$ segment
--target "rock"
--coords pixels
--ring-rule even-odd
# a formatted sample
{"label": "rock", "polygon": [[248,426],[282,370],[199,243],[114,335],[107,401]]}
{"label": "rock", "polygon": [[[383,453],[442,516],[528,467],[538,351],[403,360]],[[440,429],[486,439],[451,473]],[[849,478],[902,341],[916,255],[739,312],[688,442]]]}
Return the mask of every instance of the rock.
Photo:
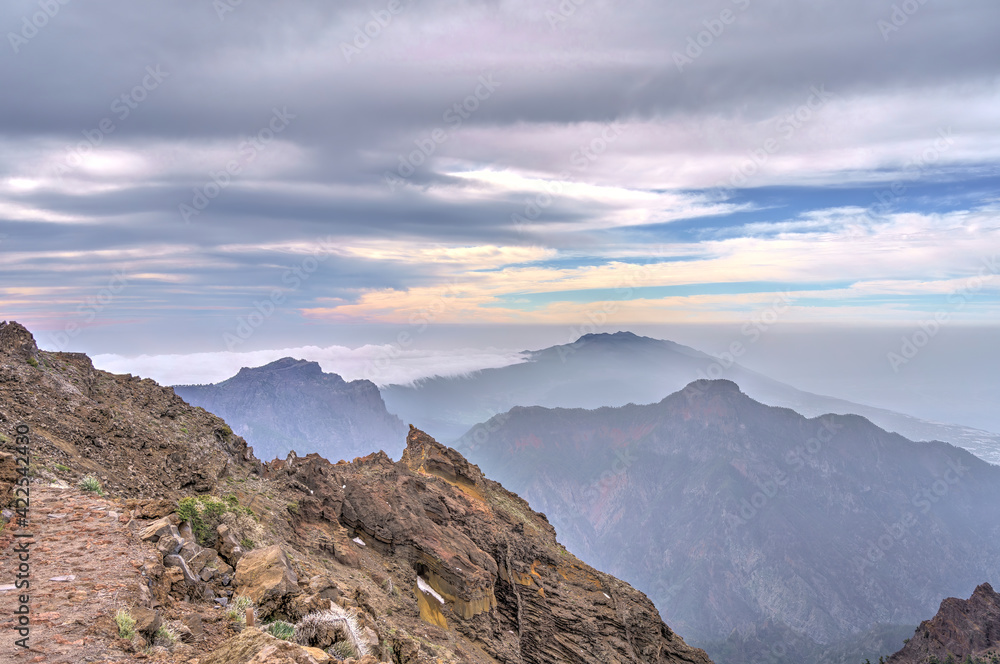
{"label": "rock", "polygon": [[223,608],[227,608],[229,601],[227,597],[220,597],[213,600],[217,603]]}
{"label": "rock", "polygon": [[887,664],[920,664],[930,661],[965,661],[967,657],[978,658],[989,662],[988,655],[1000,652],[1000,593],[995,592],[990,584],[985,583],[976,588],[969,600],[949,598],[942,601],[938,612],[933,619],[922,622],[905,646],[887,660]]}
{"label": "rock", "polygon": [[337,587],[333,580],[327,577],[317,575],[311,578],[309,584],[309,589],[311,593],[321,598],[336,601],[340,595]]}
{"label": "rock", "polygon": [[242,548],[229,527],[224,524],[217,526],[217,531],[219,539],[217,545],[218,552],[229,564],[235,567],[244,553]]}
{"label": "rock", "polygon": [[0,507],[6,507],[13,502],[13,488],[18,478],[16,462],[14,455],[0,451]]}
{"label": "rock", "polygon": [[176,568],[181,570],[184,580],[191,585],[197,585],[201,579],[195,576],[183,558],[178,555],[168,555],[164,557],[164,566],[167,568]]}
{"label": "rock", "polygon": [[168,533],[160,536],[156,543],[156,547],[159,552],[165,556],[173,555],[179,553],[184,545],[184,541],[180,537],[176,527],[171,525]]}
{"label": "rock", "polygon": [[190,564],[191,559],[201,551],[203,547],[199,545],[191,540],[186,539],[180,534],[183,544],[181,549],[178,554]]}
{"label": "rock", "polygon": [[202,581],[208,582],[212,580],[217,572],[211,567],[205,565],[198,574]]}
{"label": "rock", "polygon": [[199,573],[207,567],[211,569],[213,573],[217,571],[219,559],[218,554],[214,549],[198,547],[199,551],[189,558],[185,558],[194,573]]}
{"label": "rock", "polygon": [[313,657],[319,664],[325,664],[334,660],[333,658],[326,652],[318,648],[303,646],[303,650]]}
{"label": "rock", "polygon": [[225,641],[213,652],[200,660],[200,664],[320,664],[319,660],[314,657],[302,646],[278,639],[255,628],[246,628],[237,635]]}
{"label": "rock", "polygon": [[137,607],[130,610],[131,615],[136,620],[135,629],[137,632],[146,636],[147,640],[152,641],[153,637],[162,624],[162,619],[158,611]]}
{"label": "rock", "polygon": [[185,541],[190,542],[196,543],[196,538],[194,534],[190,523],[185,521],[181,523],[178,527],[181,536]]}
{"label": "rock", "polygon": [[203,620],[200,614],[196,613],[189,613],[181,618],[181,620],[190,631],[190,632],[195,639],[201,638],[204,634]]}
{"label": "rock", "polygon": [[166,499],[128,499],[125,504],[127,509],[132,512],[133,518],[144,519],[158,519],[170,515],[176,508],[176,502]]}
{"label": "rock", "polygon": [[154,543],[158,542],[160,537],[169,534],[176,534],[179,539],[180,536],[177,530],[167,517],[163,517],[154,521],[139,532],[139,538],[144,541],[149,541]]}
{"label": "rock", "polygon": [[254,550],[243,555],[237,564],[235,582],[239,592],[248,596],[256,603],[261,620],[283,606],[294,596],[300,594],[296,576],[285,554],[277,544],[270,547]]}

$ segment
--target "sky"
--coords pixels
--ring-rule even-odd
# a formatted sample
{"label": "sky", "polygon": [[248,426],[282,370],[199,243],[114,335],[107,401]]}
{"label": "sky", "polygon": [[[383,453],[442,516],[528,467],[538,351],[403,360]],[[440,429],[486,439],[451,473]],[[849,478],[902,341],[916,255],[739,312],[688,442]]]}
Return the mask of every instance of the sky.
{"label": "sky", "polygon": [[[596,0],[319,2],[253,3],[219,0],[138,3],[109,0],[96,7],[69,0],[7,0],[0,13],[0,317],[28,325],[43,348],[129,357],[199,353],[200,363],[272,349],[396,344],[415,351],[431,337],[473,367],[511,360],[510,351],[568,341],[576,330],[738,326],[776,311],[788,325],[892,327],[903,342],[928,326],[991,328],[999,319],[1000,195],[1000,6],[993,0],[614,2]],[[465,330],[460,343],[426,330]],[[499,348],[491,357],[464,350]],[[425,366],[436,350],[418,351]]]}

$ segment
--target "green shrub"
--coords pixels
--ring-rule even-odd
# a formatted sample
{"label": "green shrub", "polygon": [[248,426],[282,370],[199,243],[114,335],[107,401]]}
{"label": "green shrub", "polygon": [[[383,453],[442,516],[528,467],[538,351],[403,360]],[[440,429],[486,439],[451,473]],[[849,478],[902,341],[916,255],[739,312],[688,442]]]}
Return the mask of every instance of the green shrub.
{"label": "green shrub", "polygon": [[225,514],[244,515],[249,516],[256,520],[256,515],[248,508],[240,505],[238,499],[235,495],[231,494],[222,499],[209,496],[187,497],[179,500],[177,509],[178,517],[190,524],[198,542],[203,546],[211,546],[217,537],[216,528],[224,522]]}
{"label": "green shrub", "polygon": [[33,357],[29,357],[28,359],[28,363],[33,367],[37,368],[39,365],[38,361]]}
{"label": "green shrub", "polygon": [[98,479],[92,475],[87,475],[79,481],[78,485],[82,490],[95,493],[100,496],[104,496],[104,492]]}
{"label": "green shrub", "polygon": [[294,625],[279,620],[267,624],[264,628],[264,630],[273,636],[282,640],[291,641],[294,635],[295,631]]}
{"label": "green shrub", "polygon": [[114,618],[116,624],[121,638],[131,640],[136,635],[135,628],[136,622],[127,609],[123,608],[119,608],[116,612]]}
{"label": "green shrub", "polygon": [[71,470],[71,468],[62,464],[57,464],[54,465],[56,469],[63,472],[67,472]]}

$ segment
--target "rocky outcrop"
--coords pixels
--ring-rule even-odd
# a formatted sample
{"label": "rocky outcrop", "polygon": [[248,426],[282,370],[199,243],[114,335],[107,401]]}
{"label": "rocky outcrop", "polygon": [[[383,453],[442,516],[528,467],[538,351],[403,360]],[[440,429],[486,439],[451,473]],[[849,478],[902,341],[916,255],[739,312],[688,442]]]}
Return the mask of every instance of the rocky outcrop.
{"label": "rocky outcrop", "polygon": [[969,599],[948,598],[942,601],[939,611],[933,619],[922,622],[904,648],[890,657],[887,664],[924,664],[935,659],[940,662],[952,661],[961,662],[970,657],[993,662],[1000,653],[1000,595],[988,584],[979,585]]}
{"label": "rocky outcrop", "polygon": [[299,501],[293,524],[298,532],[314,534],[321,528],[331,537],[338,527],[348,529],[348,545],[381,561],[382,568],[395,571],[382,583],[415,599],[424,623],[475,639],[494,661],[526,664],[587,661],[614,662],[710,662],[704,652],[690,647],[664,624],[650,600],[626,584],[585,565],[557,543],[553,527],[524,501],[489,479],[457,453],[411,426],[402,460],[394,464],[384,453],[334,465],[317,456],[295,459],[293,463],[270,464],[267,471],[275,479],[302,485],[310,496]]}
{"label": "rocky outcrop", "polygon": [[[248,628],[229,640],[205,659],[201,660],[201,664],[324,664],[333,661],[332,657],[321,650],[305,647],[277,639],[270,635],[253,628]],[[378,664],[378,660],[372,656],[360,660],[353,658],[344,661],[360,664]]]}
{"label": "rocky outcrop", "polygon": [[403,422],[387,411],[378,388],[368,380],[346,381],[335,373],[324,373],[318,363],[285,358],[257,368],[243,368],[236,376],[215,385],[191,385],[175,386],[176,393],[191,403],[223,417],[253,448],[257,457],[264,459],[285,458],[291,450],[303,455],[315,452],[329,459],[352,459],[381,449],[394,456],[400,454],[405,431]]}
{"label": "rocky outcrop", "polygon": [[292,597],[299,594],[298,581],[285,554],[279,546],[275,545],[267,548],[251,551],[242,556],[237,565],[234,581],[238,592],[251,598],[257,607],[260,619],[264,619],[284,608]]}
{"label": "rocky outcrop", "polygon": [[0,425],[27,424],[30,428],[34,455],[44,454],[55,463],[71,468],[77,478],[93,473],[105,487],[121,497],[172,498],[185,494],[211,492],[229,476],[247,476],[259,467],[242,438],[235,436],[223,420],[186,403],[169,388],[161,387],[152,380],[96,370],[86,354],[41,352],[29,331],[17,323],[0,323]]}

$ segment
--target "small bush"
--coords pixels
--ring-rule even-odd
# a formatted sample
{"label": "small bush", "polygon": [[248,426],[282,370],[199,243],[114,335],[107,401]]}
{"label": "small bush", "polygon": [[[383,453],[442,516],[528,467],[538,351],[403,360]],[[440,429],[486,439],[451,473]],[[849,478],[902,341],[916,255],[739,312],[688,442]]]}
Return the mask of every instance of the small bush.
{"label": "small bush", "polygon": [[82,490],[95,493],[100,496],[104,496],[104,492],[98,479],[92,475],[87,475],[79,481],[78,485]]}
{"label": "small bush", "polygon": [[57,464],[54,465],[56,469],[62,472],[67,472],[71,470],[71,468],[62,464]]}
{"label": "small bush", "polygon": [[295,626],[283,621],[277,620],[266,625],[264,630],[273,636],[282,640],[291,641],[295,632]]}
{"label": "small bush", "polygon": [[37,368],[39,365],[38,361],[33,357],[29,357],[28,359],[28,363],[33,367]]}
{"label": "small bush", "polygon": [[212,546],[217,536],[216,528],[221,524],[238,524],[237,533],[239,537],[252,539],[246,531],[251,529],[246,522],[256,524],[256,516],[249,508],[241,506],[236,496],[231,494],[222,499],[215,498],[211,496],[187,497],[179,500],[177,511],[180,518],[190,524],[198,542],[203,546]]}
{"label": "small bush", "polygon": [[253,600],[249,597],[244,595],[238,595],[233,597],[227,608],[225,615],[227,619],[245,626],[246,620],[246,611],[250,608],[254,608],[254,614],[256,617],[256,611]]}
{"label": "small bush", "polygon": [[127,609],[123,608],[119,608],[115,614],[114,619],[118,629],[120,637],[129,640],[136,636],[135,628],[136,622]]}

